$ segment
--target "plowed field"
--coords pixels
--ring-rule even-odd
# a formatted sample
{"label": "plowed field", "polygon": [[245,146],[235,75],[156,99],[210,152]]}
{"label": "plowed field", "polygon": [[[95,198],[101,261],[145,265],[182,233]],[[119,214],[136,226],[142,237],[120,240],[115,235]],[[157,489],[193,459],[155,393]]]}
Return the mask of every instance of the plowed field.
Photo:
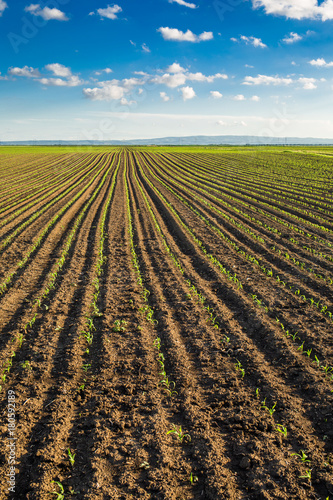
{"label": "plowed field", "polygon": [[332,182],[333,162],[326,150],[236,149],[109,148],[104,150],[43,153],[36,148],[30,153],[0,153],[0,316],[1,499],[38,500],[72,498],[88,500],[275,499],[333,499],[333,215]]}

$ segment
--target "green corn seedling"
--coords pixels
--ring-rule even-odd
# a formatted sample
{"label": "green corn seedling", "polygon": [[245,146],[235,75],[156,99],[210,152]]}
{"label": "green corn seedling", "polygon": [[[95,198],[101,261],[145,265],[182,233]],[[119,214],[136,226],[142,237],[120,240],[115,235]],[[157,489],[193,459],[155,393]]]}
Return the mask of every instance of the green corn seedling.
{"label": "green corn seedling", "polygon": [[55,500],[65,500],[64,491],[63,485],[58,481],[51,481],[51,483],[56,483],[60,490],[60,493],[55,491],[54,491],[50,494],[53,494],[57,496]]}
{"label": "green corn seedling", "polygon": [[69,460],[72,467],[74,466],[75,461],[75,457],[76,455],[71,452],[70,448],[68,448],[67,451]]}
{"label": "green corn seedling", "polygon": [[298,453],[292,453],[291,456],[296,456],[300,458],[303,463],[310,463],[310,460],[309,460],[307,455],[304,450],[300,450],[300,452]]}
{"label": "green corn seedling", "polygon": [[181,444],[186,438],[186,440],[191,441],[191,438],[189,434],[182,431],[182,427],[180,426],[178,430],[174,424],[173,426],[174,428],[168,431],[167,434],[167,435],[171,434],[175,434]]}

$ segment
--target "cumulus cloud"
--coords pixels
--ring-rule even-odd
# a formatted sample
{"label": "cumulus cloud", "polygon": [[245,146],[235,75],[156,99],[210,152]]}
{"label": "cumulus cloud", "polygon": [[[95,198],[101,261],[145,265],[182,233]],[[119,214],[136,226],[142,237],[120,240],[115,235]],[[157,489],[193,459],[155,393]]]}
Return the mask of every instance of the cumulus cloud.
{"label": "cumulus cloud", "polygon": [[317,58],[319,59],[309,61],[309,64],[313,66],[318,67],[328,68],[333,66],[333,62],[326,62],[324,58]]}
{"label": "cumulus cloud", "polygon": [[[115,79],[106,81],[99,82],[95,88],[87,88],[83,89],[84,96],[92,100],[97,100],[101,101],[104,100],[108,101],[113,100],[122,100],[121,104],[125,102],[125,95],[130,93],[132,89],[144,83],[142,79],[134,78],[118,80]],[[132,104],[135,102],[126,100],[126,104]]]}
{"label": "cumulus cloud", "polygon": [[1,17],[4,11],[8,6],[6,2],[4,0],[0,0],[0,17]]}
{"label": "cumulus cloud", "polygon": [[224,96],[218,91],[211,91],[210,94],[214,99],[220,99]]}
{"label": "cumulus cloud", "polygon": [[318,81],[314,78],[308,78],[302,77],[298,79],[298,82],[302,85],[303,89],[308,90],[312,90],[317,88],[316,82]]}
{"label": "cumulus cloud", "polygon": [[196,94],[193,88],[188,86],[184,87],[181,87],[183,88],[179,89],[182,94],[182,97],[184,101],[192,99],[196,96]]}
{"label": "cumulus cloud", "polygon": [[53,63],[45,66],[45,69],[55,75],[51,77],[44,77],[38,80],[43,84],[47,86],[70,87],[74,87],[82,85],[85,83],[78,75],[73,75],[70,68],[58,63]]}
{"label": "cumulus cloud", "polygon": [[290,78],[283,78],[276,76],[275,77],[264,75],[259,75],[256,77],[246,76],[244,80],[243,85],[289,85],[293,83],[293,80]]}
{"label": "cumulus cloud", "polygon": [[312,90],[317,88],[316,83],[319,81],[314,78],[301,77],[297,79],[287,78],[283,78],[276,76],[258,75],[257,77],[253,77],[247,76],[244,80],[243,85],[272,85],[276,86],[281,85],[286,85],[286,86],[299,83],[305,90]]}
{"label": "cumulus cloud", "polygon": [[38,80],[41,84],[48,86],[71,87],[81,86],[84,82],[76,75],[71,75],[69,78],[65,79],[59,78],[55,78],[51,77],[51,78],[44,77]]}
{"label": "cumulus cloud", "polygon": [[80,79],[78,75],[73,75],[71,69],[61,64],[57,63],[53,63],[45,66],[45,69],[52,74],[51,78],[50,76],[41,74],[38,69],[26,66],[22,68],[16,67],[9,68],[8,73],[11,76],[16,76],[29,78],[33,78],[35,79],[44,85],[48,86],[75,87],[83,84],[85,82]]}
{"label": "cumulus cloud", "polygon": [[252,0],[253,6],[255,8],[264,8],[266,13],[276,15],[283,16],[287,18],[300,20],[305,19],[320,19],[324,21],[333,19],[333,0],[325,0],[319,4],[319,0]]}
{"label": "cumulus cloud", "polygon": [[289,44],[295,43],[302,40],[303,38],[304,37],[294,32],[292,32],[284,38],[282,40],[284,43]]}
{"label": "cumulus cloud", "polygon": [[49,64],[45,66],[46,69],[54,74],[55,76],[62,77],[66,78],[72,76],[72,72],[71,72],[70,68],[58,63],[52,63],[54,64]]}
{"label": "cumulus cloud", "polygon": [[108,74],[112,73],[114,71],[110,68],[106,68],[98,71],[95,71],[95,75],[99,76],[100,75],[104,72]]}
{"label": "cumulus cloud", "polygon": [[238,101],[242,101],[246,100],[245,96],[241,94],[235,96],[234,95],[233,100]]}
{"label": "cumulus cloud", "polygon": [[255,95],[251,97],[251,100],[257,102],[261,101],[260,100],[260,97]]}
{"label": "cumulus cloud", "polygon": [[215,81],[215,79],[228,79],[228,75],[218,73],[214,75],[210,75],[208,76],[204,75],[200,72],[196,72],[198,73],[185,73],[186,78],[189,80],[194,81],[211,83]]}
{"label": "cumulus cloud", "polygon": [[163,84],[171,88],[174,88],[183,85],[188,81],[193,81],[211,83],[218,79],[228,79],[227,75],[219,73],[212,75],[207,76],[200,72],[195,73],[191,73],[177,63],[174,63],[168,67],[166,73],[162,75],[158,75],[152,78],[152,83]]}
{"label": "cumulus cloud", "polygon": [[241,35],[240,39],[246,43],[248,46],[249,44],[251,45],[257,48],[257,47],[262,48],[267,48],[267,45],[263,43],[261,39],[253,36],[248,37],[248,36]]}
{"label": "cumulus cloud", "polygon": [[33,15],[36,16],[42,17],[43,19],[47,21],[52,20],[64,21],[68,21],[69,19],[64,12],[63,12],[56,8],[51,8],[47,7],[41,8],[40,4],[32,4],[29,6],[25,7],[24,11],[28,12]]}
{"label": "cumulus cloud", "polygon": [[32,78],[37,78],[40,76],[40,72],[36,69],[32,68],[33,67],[24,66],[23,68],[15,67],[10,68],[8,71],[9,74],[13,76],[18,76]]}
{"label": "cumulus cloud", "polygon": [[170,97],[164,92],[160,92],[160,96],[161,98],[164,102],[168,102],[170,99]]}
{"label": "cumulus cloud", "polygon": [[217,123],[217,125],[223,126],[227,126],[227,123],[222,120],[218,120]]}
{"label": "cumulus cloud", "polygon": [[123,97],[125,92],[123,87],[117,83],[105,82],[99,87],[91,88],[87,88],[83,89],[83,94],[88,98],[92,100],[119,100]]}
{"label": "cumulus cloud", "polygon": [[123,97],[120,100],[120,104],[124,106],[128,106],[134,104],[136,104],[136,101],[132,100],[129,101],[127,98]]}
{"label": "cumulus cloud", "polygon": [[169,0],[169,3],[176,3],[182,6],[184,6],[192,9],[196,9],[197,7],[197,5],[193,3],[189,3],[183,0]]}
{"label": "cumulus cloud", "polygon": [[178,73],[185,72],[185,69],[182,67],[177,63],[174,63],[168,67],[166,71],[169,73]]}
{"label": "cumulus cloud", "polygon": [[[115,4],[111,6],[109,4],[105,9],[101,8],[97,9],[97,14],[99,14],[101,18],[105,18],[109,19],[114,20],[118,18],[117,13],[118,15],[121,11],[122,13],[122,8],[118,5]],[[94,12],[92,12],[88,15],[94,15]]]}
{"label": "cumulus cloud", "polygon": [[166,74],[155,76],[157,77],[153,77],[152,82],[155,83],[159,84],[163,84],[171,88],[175,88],[179,86],[184,85],[186,82],[186,77],[184,73],[177,73],[173,74],[165,73]]}
{"label": "cumulus cloud", "polygon": [[[97,81],[94,88],[86,88],[83,92],[86,97],[93,100],[107,100],[120,99],[129,95],[134,88],[138,88],[145,83],[160,85],[164,85],[169,88],[183,87],[179,90],[181,93],[184,101],[194,98],[196,95],[192,87],[186,85],[187,82],[198,82],[209,83],[213,82],[217,79],[228,79],[227,75],[219,73],[207,76],[200,72],[194,73],[189,72],[186,68],[182,67],[177,61],[166,68],[165,73],[158,71],[154,74],[150,74],[142,71],[134,71],[136,77],[122,80]],[[160,97],[165,103],[171,99],[166,92],[160,91]],[[223,94],[216,93],[216,96]]]}
{"label": "cumulus cloud", "polygon": [[189,42],[196,43],[203,41],[207,41],[213,39],[213,32],[204,32],[199,35],[194,34],[192,31],[188,30],[185,33],[180,30],[173,28],[165,27],[161,27],[156,31],[160,32],[164,40],[171,41]]}

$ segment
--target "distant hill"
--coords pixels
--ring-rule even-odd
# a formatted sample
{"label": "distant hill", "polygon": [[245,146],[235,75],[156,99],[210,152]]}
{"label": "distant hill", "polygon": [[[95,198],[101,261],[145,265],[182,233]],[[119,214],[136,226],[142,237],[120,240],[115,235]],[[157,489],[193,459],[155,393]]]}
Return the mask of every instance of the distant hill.
{"label": "distant hill", "polygon": [[280,138],[266,138],[254,136],[234,136],[230,135],[220,136],[203,136],[170,137],[147,139],[128,140],[88,141],[89,140],[79,141],[53,140],[41,141],[36,140],[32,141],[0,141],[0,145],[28,145],[53,146],[94,145],[98,146],[109,145],[186,145],[333,145],[333,139],[303,138],[292,137]]}

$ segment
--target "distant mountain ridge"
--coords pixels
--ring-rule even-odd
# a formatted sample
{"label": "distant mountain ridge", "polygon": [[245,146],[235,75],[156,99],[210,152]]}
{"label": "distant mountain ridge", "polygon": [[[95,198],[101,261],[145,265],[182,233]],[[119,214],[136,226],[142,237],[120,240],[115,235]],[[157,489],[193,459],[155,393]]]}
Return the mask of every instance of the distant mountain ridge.
{"label": "distant mountain ridge", "polygon": [[9,145],[27,146],[31,145],[50,146],[75,146],[94,145],[98,146],[109,145],[159,145],[164,146],[171,145],[199,145],[273,145],[333,145],[333,139],[309,138],[286,137],[276,138],[266,138],[255,136],[236,136],[232,135],[216,136],[209,136],[201,135],[199,136],[173,137],[154,138],[150,139],[124,140],[125,141],[118,140],[96,141],[83,140],[79,141],[53,140],[37,140],[15,141],[0,141],[0,146]]}

